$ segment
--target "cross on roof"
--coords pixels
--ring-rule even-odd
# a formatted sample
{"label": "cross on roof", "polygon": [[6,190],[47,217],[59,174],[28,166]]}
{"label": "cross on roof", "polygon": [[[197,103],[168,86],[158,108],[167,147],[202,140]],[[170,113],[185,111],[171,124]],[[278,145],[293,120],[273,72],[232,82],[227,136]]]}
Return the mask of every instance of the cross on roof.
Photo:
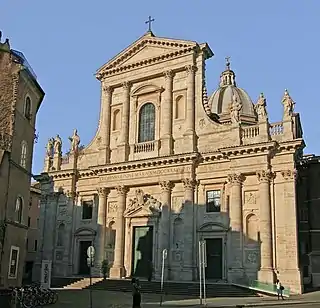
{"label": "cross on roof", "polygon": [[151,27],[153,21],[154,23],[155,19],[154,19],[150,16],[149,15],[148,21],[145,22],[145,24],[148,24],[148,31],[151,32]]}

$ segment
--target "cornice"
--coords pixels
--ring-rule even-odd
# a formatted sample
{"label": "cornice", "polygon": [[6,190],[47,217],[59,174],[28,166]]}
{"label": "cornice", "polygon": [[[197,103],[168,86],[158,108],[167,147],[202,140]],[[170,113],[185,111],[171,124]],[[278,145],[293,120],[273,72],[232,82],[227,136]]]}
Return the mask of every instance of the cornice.
{"label": "cornice", "polygon": [[235,147],[228,147],[219,149],[219,150],[224,156],[225,157],[231,158],[243,156],[243,155],[247,156],[249,155],[264,154],[269,151],[274,149],[277,148],[277,142],[275,141],[270,141],[272,142],[259,143],[247,145],[233,146]]}
{"label": "cornice", "polygon": [[98,80],[101,80],[106,77],[125,72],[135,69],[147,66],[151,64],[158,63],[172,59],[188,53],[191,53],[197,50],[197,46],[191,46],[180,50],[174,51],[173,51],[169,53],[154,57],[148,59],[144,59],[134,63],[130,63],[130,64],[117,67],[115,67],[115,65],[110,66],[106,68],[101,72],[97,73],[96,76]]}

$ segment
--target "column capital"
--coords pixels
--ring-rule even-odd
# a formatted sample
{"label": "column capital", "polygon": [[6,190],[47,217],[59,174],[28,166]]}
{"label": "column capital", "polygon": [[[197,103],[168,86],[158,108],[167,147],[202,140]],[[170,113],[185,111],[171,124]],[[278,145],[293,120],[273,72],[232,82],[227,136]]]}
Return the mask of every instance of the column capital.
{"label": "column capital", "polygon": [[118,186],[116,188],[118,195],[121,195],[122,196],[126,194],[129,190],[130,189],[126,186],[122,185]]}
{"label": "column capital", "polygon": [[168,70],[164,72],[165,79],[172,79],[174,75],[174,72],[172,70]]}
{"label": "column capital", "polygon": [[197,68],[196,66],[192,65],[188,65],[186,66],[185,67],[185,68],[187,72],[188,76],[190,74],[194,74],[196,72]]}
{"label": "column capital", "polygon": [[131,85],[131,82],[129,81],[125,81],[122,83],[122,87],[126,90],[130,89]]}
{"label": "column capital", "polygon": [[298,173],[296,169],[292,170],[288,170],[290,169],[281,171],[281,173],[282,177],[286,180],[297,180],[298,176]]}
{"label": "column capital", "polygon": [[194,189],[195,185],[196,185],[196,181],[192,179],[182,179],[182,184],[183,182],[184,187],[187,191],[188,188],[189,190]]}
{"label": "column capital", "polygon": [[105,197],[109,194],[110,190],[109,188],[102,187],[98,187],[97,190],[99,197],[101,196]]}
{"label": "column capital", "polygon": [[265,182],[269,182],[274,176],[274,175],[271,171],[267,169],[268,170],[260,170],[256,172],[256,174],[258,178],[258,180],[260,183]]}
{"label": "column capital", "polygon": [[231,185],[238,184],[238,185],[242,183],[244,179],[244,176],[240,173],[232,173],[234,174],[229,174],[228,177],[228,181]]}
{"label": "column capital", "polygon": [[163,181],[159,183],[160,186],[162,191],[170,192],[174,186],[174,183],[171,181]]}
{"label": "column capital", "polygon": [[106,86],[103,86],[103,90],[105,94],[111,94],[113,90],[114,89],[110,86],[108,85],[104,85]]}

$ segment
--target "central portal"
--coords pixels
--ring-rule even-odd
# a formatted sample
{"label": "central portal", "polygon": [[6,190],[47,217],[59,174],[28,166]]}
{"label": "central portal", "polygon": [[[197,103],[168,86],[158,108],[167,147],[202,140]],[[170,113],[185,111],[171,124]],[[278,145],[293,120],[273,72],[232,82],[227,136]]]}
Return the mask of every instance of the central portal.
{"label": "central portal", "polygon": [[135,277],[145,278],[149,278],[151,274],[152,270],[153,250],[153,227],[149,226],[139,227],[133,227],[133,236],[132,267],[132,271],[131,275]]}
{"label": "central portal", "polygon": [[209,280],[221,280],[223,275],[223,270],[222,272],[223,264],[223,242],[222,238],[213,238],[211,239],[206,239],[206,251],[207,257],[206,278]]}

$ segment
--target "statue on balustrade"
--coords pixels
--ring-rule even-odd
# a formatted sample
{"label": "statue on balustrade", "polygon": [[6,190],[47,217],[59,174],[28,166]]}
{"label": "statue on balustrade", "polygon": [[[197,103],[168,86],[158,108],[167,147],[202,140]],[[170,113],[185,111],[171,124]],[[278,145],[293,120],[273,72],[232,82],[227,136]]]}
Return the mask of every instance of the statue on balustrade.
{"label": "statue on balustrade", "polygon": [[255,106],[255,110],[257,114],[258,118],[258,122],[264,122],[268,120],[268,116],[266,108],[266,98],[265,98],[263,93],[261,93],[257,102]]}
{"label": "statue on balustrade", "polygon": [[282,103],[284,107],[284,117],[288,117],[292,116],[294,110],[295,102],[294,102],[289,94],[288,90],[286,88],[282,101]]}
{"label": "statue on balustrade", "polygon": [[78,134],[77,133],[77,129],[74,129],[74,131],[72,137],[69,137],[69,139],[71,142],[71,152],[77,152],[79,148],[80,140],[80,138]]}
{"label": "statue on balustrade", "polygon": [[62,141],[59,135],[58,134],[54,140],[54,154],[58,154],[61,155],[62,147]]}
{"label": "statue on balustrade", "polygon": [[230,108],[231,122],[234,123],[238,123],[240,120],[240,110],[242,109],[242,105],[241,101],[238,101],[238,99],[234,94],[233,96]]}

